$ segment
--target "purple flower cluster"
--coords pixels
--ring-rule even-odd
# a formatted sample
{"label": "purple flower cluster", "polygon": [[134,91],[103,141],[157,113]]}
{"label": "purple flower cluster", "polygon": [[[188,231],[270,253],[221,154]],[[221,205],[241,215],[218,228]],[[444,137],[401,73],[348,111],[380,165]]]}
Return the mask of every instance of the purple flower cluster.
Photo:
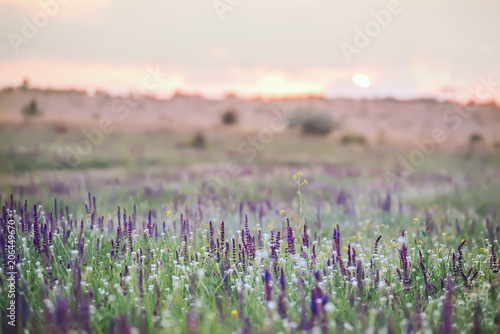
{"label": "purple flower cluster", "polygon": [[347,271],[346,270],[341,256],[340,235],[340,229],[338,224],[337,224],[335,229],[334,230],[333,235],[333,239],[334,245],[333,243],[332,258],[333,264],[338,263],[340,269],[342,274],[345,276],[347,275]]}
{"label": "purple flower cluster", "polygon": [[[403,242],[400,250],[399,251],[402,268],[402,273],[401,273],[398,268],[398,273],[404,284],[408,292],[410,289],[411,282],[411,278],[409,275],[409,270],[411,266],[411,264],[409,260],[408,259],[407,247],[405,242]],[[405,236],[405,230],[403,230],[401,236],[404,240]]]}

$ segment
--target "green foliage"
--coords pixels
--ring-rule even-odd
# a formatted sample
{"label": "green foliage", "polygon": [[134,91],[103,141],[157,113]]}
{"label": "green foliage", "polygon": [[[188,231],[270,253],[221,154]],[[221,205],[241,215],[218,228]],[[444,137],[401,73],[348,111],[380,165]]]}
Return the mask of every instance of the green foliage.
{"label": "green foliage", "polygon": [[353,144],[363,146],[367,145],[367,141],[365,137],[363,135],[354,133],[348,133],[341,136],[340,142],[345,145],[348,145]]}
{"label": "green foliage", "polygon": [[472,133],[469,137],[469,142],[472,143],[478,143],[483,141],[483,136],[481,134],[477,133]]}
{"label": "green foliage", "polygon": [[333,120],[329,113],[311,108],[297,109],[295,112],[288,116],[288,126],[291,128],[298,126],[300,126],[303,134],[312,135],[317,135],[321,136],[329,134],[332,131],[340,127],[339,122]]}
{"label": "green foliage", "polygon": [[[2,200],[8,203],[10,192],[14,193],[17,233],[16,253],[20,254],[19,287],[26,298],[30,316],[27,325],[31,332],[61,332],[54,308],[58,300],[68,301],[67,314],[71,316],[71,330],[79,333],[88,309],[92,333],[109,332],[111,326],[126,324],[141,333],[225,333],[244,332],[248,323],[253,333],[301,332],[302,319],[311,320],[316,332],[321,332],[322,323],[328,326],[328,333],[364,333],[370,331],[406,333],[410,325],[415,332],[440,332],[447,293],[441,289],[441,279],[450,273],[454,253],[458,256],[457,244],[466,239],[461,260],[465,274],[479,272],[468,288],[462,277],[454,277],[453,327],[464,332],[474,332],[474,305],[479,302],[482,310],[479,323],[482,333],[495,333],[498,328],[500,276],[490,268],[491,250],[495,239],[499,239],[498,218],[493,209],[498,207],[500,190],[496,175],[500,159],[497,155],[477,156],[467,161],[460,155],[445,152],[431,156],[392,197],[401,196],[401,211],[382,212],[372,192],[386,192],[380,188],[384,175],[383,165],[394,160],[394,151],[353,150],[332,141],[279,136],[253,164],[236,154],[245,171],[228,179],[225,173],[212,174],[213,166],[220,163],[238,139],[225,140],[205,151],[174,149],[175,141],[189,142],[193,135],[160,132],[147,134],[113,133],[75,168],[66,168],[69,182],[58,182],[50,171],[53,159],[65,159],[65,145],[76,146],[82,139],[81,132],[69,129],[67,133],[41,132],[40,127],[24,127],[18,130],[4,129],[0,130],[0,168],[6,177],[0,179]],[[28,198],[28,218],[33,221],[33,203],[41,205],[40,221],[51,233],[51,243],[46,251],[36,252],[33,246],[33,223],[30,231],[21,231],[22,221],[17,202],[22,208],[24,200],[15,195],[21,193]],[[240,223],[239,204],[248,215],[249,229],[257,244],[260,231],[263,237],[251,265],[244,269],[238,258],[244,222]],[[117,205],[137,222],[132,234],[134,251],[130,251],[128,233],[121,232],[120,246],[117,252]],[[332,234],[337,222],[340,228],[341,258],[346,268],[346,276],[332,262]],[[284,272],[287,321],[279,316],[276,303],[281,295],[280,283],[274,272],[275,262]],[[411,282],[409,289],[398,276],[396,268],[402,269],[400,251],[403,240],[406,244]],[[206,180],[215,186],[212,176],[225,185],[214,200],[197,194]],[[363,289],[358,283],[356,265],[348,266],[347,246],[355,249],[364,270]],[[217,240],[221,240],[221,220],[225,222],[225,241],[236,240],[236,261],[232,260],[232,247],[225,261],[225,246],[221,244],[217,259]],[[312,318],[313,290],[317,285],[328,298],[316,318]],[[348,193],[352,212],[340,209],[335,197],[341,187]],[[288,218],[295,237],[296,255],[287,254],[288,242],[285,228]],[[96,213],[88,213],[82,203],[91,188],[96,198]],[[271,257],[271,230],[276,238],[278,229],[281,233],[281,242],[276,261]],[[428,298],[420,261],[419,250],[428,275],[428,283],[436,285],[437,291]],[[265,300],[266,289],[263,274],[267,268],[272,274],[271,304]],[[59,211],[69,205],[69,216],[59,213],[57,225],[52,229],[55,196],[59,201]],[[145,230],[150,209],[155,230],[152,236]],[[154,186],[155,195],[144,195],[145,180]],[[421,329],[416,330],[417,309],[423,313]],[[6,292],[0,295],[0,308],[5,309],[8,301]],[[210,220],[213,224],[214,254],[210,250]],[[102,230],[90,224],[101,217],[105,219]],[[304,230],[308,230],[310,247],[303,248]],[[76,294],[77,273],[81,271],[81,293]],[[381,235],[378,252],[374,255],[374,242]],[[333,155],[345,158],[340,162],[326,159]],[[362,166],[361,176],[353,166]],[[2,268],[0,276],[5,283],[5,272]],[[298,168],[307,175],[307,184]],[[134,204],[137,208],[137,216],[132,215]],[[464,174],[474,176],[464,182]],[[318,270],[319,280],[312,274]],[[403,228],[406,238],[400,238]]]}

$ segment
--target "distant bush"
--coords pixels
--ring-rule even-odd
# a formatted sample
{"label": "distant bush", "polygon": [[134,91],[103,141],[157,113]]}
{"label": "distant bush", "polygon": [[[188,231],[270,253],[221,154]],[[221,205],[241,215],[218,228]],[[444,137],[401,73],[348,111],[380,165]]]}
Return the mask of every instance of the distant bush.
{"label": "distant bush", "polygon": [[35,99],[34,98],[31,102],[22,108],[22,112],[24,116],[29,117],[37,116],[41,115],[41,112],[38,107],[37,103]]}
{"label": "distant bush", "polygon": [[194,148],[200,149],[204,149],[206,147],[206,143],[205,136],[201,133],[196,133],[195,136],[190,143],[189,147],[190,146]]}
{"label": "distant bush", "polygon": [[483,139],[482,135],[477,133],[474,133],[469,136],[469,142],[471,143],[475,143],[482,142],[483,140]]}
{"label": "distant bush", "polygon": [[28,78],[24,78],[20,86],[21,90],[28,90],[30,87],[29,79]]}
{"label": "distant bush", "polygon": [[493,143],[493,147],[496,149],[500,149],[500,141],[496,141]]}
{"label": "distant bush", "polygon": [[66,133],[68,132],[68,128],[65,124],[61,123],[54,123],[53,125],[52,123],[52,128],[55,133],[61,134]]}
{"label": "distant bush", "polygon": [[326,135],[335,129],[339,127],[339,123],[333,120],[331,116],[327,112],[323,112],[312,109],[299,109],[288,117],[288,126],[291,128],[298,126],[300,126],[303,134],[314,135]]}
{"label": "distant bush", "polygon": [[334,123],[331,117],[326,113],[316,115],[306,118],[302,124],[302,131],[304,134],[321,135],[326,135],[332,131],[334,127]]}
{"label": "distant bush", "polygon": [[228,108],[223,114],[221,118],[223,124],[227,125],[231,125],[236,124],[238,119],[236,110],[233,108]]}
{"label": "distant bush", "polygon": [[345,134],[341,137],[340,142],[345,145],[347,145],[354,144],[363,146],[367,144],[367,140],[366,139],[363,135],[359,134],[351,133],[349,134]]}

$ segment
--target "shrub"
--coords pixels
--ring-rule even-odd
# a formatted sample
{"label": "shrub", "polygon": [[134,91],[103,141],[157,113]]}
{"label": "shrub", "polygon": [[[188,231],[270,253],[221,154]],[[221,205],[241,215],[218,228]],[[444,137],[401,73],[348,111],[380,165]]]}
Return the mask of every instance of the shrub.
{"label": "shrub", "polygon": [[68,131],[68,127],[63,123],[55,123],[51,125],[54,132],[60,134],[67,133]]}
{"label": "shrub", "polygon": [[483,140],[483,139],[482,135],[477,133],[474,133],[469,136],[469,142],[471,143],[475,143],[482,142]]}
{"label": "shrub", "polygon": [[222,123],[226,125],[232,125],[237,123],[237,113],[235,109],[233,108],[228,108],[223,114],[221,118],[222,119]]}
{"label": "shrub", "polygon": [[30,87],[29,80],[28,78],[24,78],[20,86],[20,89],[23,90],[28,90]]}
{"label": "shrub", "polygon": [[367,144],[367,140],[366,139],[363,135],[354,133],[349,133],[351,134],[345,134],[340,138],[341,143],[345,145],[354,144],[363,146]]}
{"label": "shrub", "polygon": [[299,109],[288,117],[288,126],[291,128],[298,126],[300,126],[303,134],[318,135],[326,135],[339,126],[338,122],[334,121],[330,115],[326,112],[323,112],[312,109]]}
{"label": "shrub", "polygon": [[206,143],[205,136],[201,133],[196,133],[190,144],[191,147],[199,149],[203,149],[206,147]]}
{"label": "shrub", "polygon": [[41,112],[38,107],[37,103],[35,99],[32,99],[30,103],[23,107],[22,110],[23,115],[29,117],[41,115]]}
{"label": "shrub", "polygon": [[326,135],[332,131],[334,127],[333,121],[330,116],[326,112],[321,114],[315,115],[304,120],[302,124],[302,132],[305,134],[322,135]]}

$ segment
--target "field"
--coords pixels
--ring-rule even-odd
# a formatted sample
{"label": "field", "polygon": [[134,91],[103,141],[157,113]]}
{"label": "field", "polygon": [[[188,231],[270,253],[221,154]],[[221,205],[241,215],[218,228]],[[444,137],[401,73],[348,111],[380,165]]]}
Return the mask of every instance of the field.
{"label": "field", "polygon": [[[388,332],[497,333],[500,329],[500,264],[495,256],[500,230],[500,178],[500,155],[491,152],[438,148],[404,177],[396,178],[400,157],[408,161],[413,148],[378,145],[341,145],[338,140],[300,136],[294,133],[278,133],[266,144],[259,143],[253,154],[238,151],[240,143],[250,143],[254,133],[206,132],[206,148],[190,147],[194,133],[186,131],[119,131],[106,134],[100,143],[90,148],[90,152],[68,163],[67,156],[85,137],[80,130],[29,125],[0,128],[0,193],[3,206],[1,242],[2,246],[1,299],[2,319],[9,319],[9,276],[17,278],[17,316],[19,327],[34,333],[104,332],[119,333],[296,333],[304,332],[341,333]],[[15,225],[16,241],[9,237],[14,229]],[[9,260],[18,264],[11,270]]]}

